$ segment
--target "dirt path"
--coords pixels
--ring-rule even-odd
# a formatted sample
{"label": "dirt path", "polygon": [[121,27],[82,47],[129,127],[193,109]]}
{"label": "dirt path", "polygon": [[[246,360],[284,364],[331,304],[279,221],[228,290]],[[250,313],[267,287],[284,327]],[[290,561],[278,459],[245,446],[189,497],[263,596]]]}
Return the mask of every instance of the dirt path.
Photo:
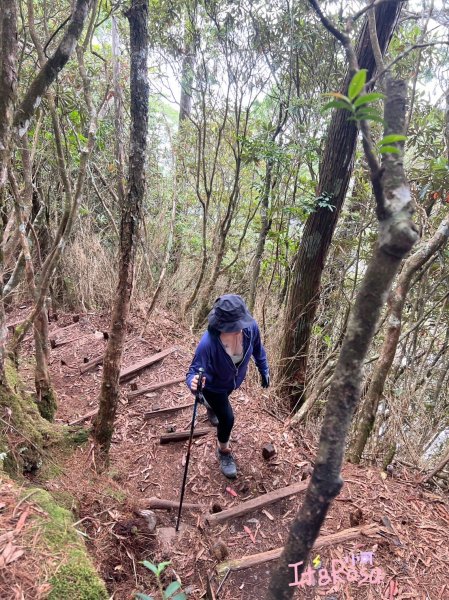
{"label": "dirt path", "polygon": [[[89,444],[64,460],[63,473],[39,473],[36,481],[53,492],[70,494],[75,500],[74,508],[88,538],[88,544],[98,568],[115,600],[131,600],[136,592],[155,593],[154,576],[139,563],[145,559],[156,563],[166,559],[172,561],[166,572],[166,585],[178,575],[193,600],[205,597],[207,575],[212,576],[212,587],[216,590],[220,582],[215,575],[215,567],[224,557],[224,547],[232,559],[281,547],[301,500],[300,494],[273,504],[264,512],[258,511],[213,527],[206,525],[201,515],[187,511],[182,514],[185,527],[182,534],[168,544],[148,531],[147,521],[137,513],[146,505],[145,498],[156,497],[177,501],[183,476],[186,442],[159,445],[159,436],[170,429],[187,430],[191,417],[191,408],[144,420],[145,412],[192,402],[192,396],[183,383],[127,400],[132,384],[142,387],[181,376],[186,372],[197,341],[168,314],[158,312],[150,324],[145,341],[138,337],[143,320],[134,314],[129,326],[123,366],[175,345],[177,350],[121,387],[123,391],[111,454],[111,464],[108,474],[96,475]],[[332,559],[350,562],[360,560],[361,553],[370,553],[375,567],[382,569],[384,576],[380,583],[345,582],[305,585],[294,594],[300,598],[356,599],[381,598],[387,600],[418,598],[435,600],[449,598],[449,512],[447,503],[437,496],[421,491],[407,473],[399,473],[396,479],[383,480],[378,470],[348,466],[344,470],[345,486],[327,518],[322,534],[330,534],[352,526],[356,520],[363,524],[378,523],[387,516],[396,534],[361,538],[319,551],[322,568],[330,567]],[[305,479],[310,472],[317,432],[289,430],[264,410],[269,404],[253,371],[244,386],[232,395],[237,421],[231,438],[239,469],[236,482],[228,482],[219,472],[214,452],[214,432],[196,440],[193,446],[185,501],[223,509],[234,506],[245,500]],[[58,420],[67,423],[95,409],[101,377],[101,367],[80,376],[80,366],[100,354],[106,346],[102,332],[107,330],[108,320],[104,315],[83,315],[74,327],[71,315],[60,316],[50,331],[60,330],[56,338],[86,336],[52,350],[51,371],[59,399]],[[218,596],[223,600],[247,600],[264,597],[271,562],[258,567],[229,574]],[[175,512],[157,511],[158,527],[169,527],[175,525]],[[261,456],[262,445],[271,441],[276,447],[276,456],[268,462]],[[206,428],[205,410],[201,409],[198,425]],[[31,378],[31,366],[23,361],[22,372]],[[26,351],[32,351],[30,340]]]}

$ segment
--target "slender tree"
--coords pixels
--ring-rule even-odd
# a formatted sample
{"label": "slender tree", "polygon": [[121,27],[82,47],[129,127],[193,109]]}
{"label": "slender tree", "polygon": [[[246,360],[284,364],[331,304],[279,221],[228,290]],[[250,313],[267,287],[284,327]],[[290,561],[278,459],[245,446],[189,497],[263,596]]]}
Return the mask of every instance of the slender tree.
{"label": "slender tree", "polygon": [[148,46],[148,0],[132,0],[131,8],[126,13],[130,28],[130,41],[131,71],[130,76],[131,106],[130,150],[127,196],[121,207],[122,213],[120,233],[120,255],[118,285],[112,313],[110,334],[103,364],[103,377],[99,400],[99,411],[95,422],[93,435],[97,446],[97,457],[103,462],[107,463],[109,449],[112,437],[119,394],[119,376],[128,315],[133,283],[133,276],[136,242],[141,216],[141,211],[145,188],[145,163],[147,143],[149,90],[147,72]]}

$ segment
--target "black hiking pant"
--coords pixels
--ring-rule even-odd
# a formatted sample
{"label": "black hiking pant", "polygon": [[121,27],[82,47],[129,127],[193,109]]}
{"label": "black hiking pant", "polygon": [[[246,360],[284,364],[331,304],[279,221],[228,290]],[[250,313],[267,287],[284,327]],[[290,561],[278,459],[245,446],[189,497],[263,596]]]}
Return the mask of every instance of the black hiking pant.
{"label": "black hiking pant", "polygon": [[217,436],[220,443],[226,443],[229,441],[232,428],[234,424],[234,416],[232,407],[229,401],[229,394],[225,392],[213,392],[206,389],[203,389],[202,393],[211,408],[218,418]]}

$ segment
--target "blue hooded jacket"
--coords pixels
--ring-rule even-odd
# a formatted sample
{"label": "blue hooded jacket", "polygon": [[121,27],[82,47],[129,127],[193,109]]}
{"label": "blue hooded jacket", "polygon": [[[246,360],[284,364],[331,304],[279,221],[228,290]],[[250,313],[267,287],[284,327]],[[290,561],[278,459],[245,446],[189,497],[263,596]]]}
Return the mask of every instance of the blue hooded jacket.
{"label": "blue hooded jacket", "polygon": [[259,329],[255,320],[252,325],[242,330],[243,334],[243,359],[239,364],[235,365],[223,346],[219,336],[212,335],[208,330],[203,335],[199,343],[186,377],[186,384],[191,390],[191,382],[201,366],[205,370],[205,389],[214,392],[222,392],[229,393],[239,387],[245,378],[251,356],[253,356],[257,367],[261,373],[268,374],[269,369],[265,350],[261,342]]}

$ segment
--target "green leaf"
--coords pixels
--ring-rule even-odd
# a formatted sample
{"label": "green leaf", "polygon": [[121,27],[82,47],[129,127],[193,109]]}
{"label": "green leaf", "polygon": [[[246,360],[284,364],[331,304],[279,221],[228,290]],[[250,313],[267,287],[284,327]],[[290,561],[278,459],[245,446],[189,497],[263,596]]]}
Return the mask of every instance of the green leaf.
{"label": "green leaf", "polygon": [[148,561],[144,560],[145,561],[142,561],[143,566],[144,566],[149,570],[155,575],[158,576],[158,568],[152,563]]}
{"label": "green leaf", "polygon": [[380,146],[390,144],[396,142],[404,141],[406,140],[406,136],[405,135],[395,134],[391,134],[386,136],[381,139],[378,145]]}
{"label": "green leaf", "polygon": [[179,582],[175,580],[176,581],[171,582],[164,592],[164,598],[167,599],[175,593],[181,586]]}
{"label": "green leaf", "polygon": [[153,600],[153,597],[151,597],[145,594],[141,593],[137,593],[135,597],[138,600]]}
{"label": "green leaf", "polygon": [[165,562],[159,563],[157,567],[157,574],[160,575],[161,575],[164,570],[167,566],[171,564],[171,561],[167,561]]}
{"label": "green leaf", "polygon": [[367,104],[376,100],[385,98],[385,95],[381,93],[377,93],[373,92],[358,97],[353,103],[353,104],[356,108],[365,104]]}
{"label": "green leaf", "polygon": [[348,96],[352,102],[362,91],[365,85],[366,81],[367,73],[367,69],[360,69],[353,77],[349,85],[348,92]]}
{"label": "green leaf", "polygon": [[393,146],[390,146],[386,145],[379,148],[379,152],[383,154],[393,153],[394,154],[399,154],[400,152],[401,151],[397,148]]}
{"label": "green leaf", "polygon": [[349,104],[345,101],[339,100],[329,101],[326,105],[323,106],[322,111],[323,111],[335,108],[338,109],[343,109],[351,111],[353,110],[351,104]]}
{"label": "green leaf", "polygon": [[171,599],[173,600],[187,600],[187,596],[183,591],[182,593],[178,594]]}

